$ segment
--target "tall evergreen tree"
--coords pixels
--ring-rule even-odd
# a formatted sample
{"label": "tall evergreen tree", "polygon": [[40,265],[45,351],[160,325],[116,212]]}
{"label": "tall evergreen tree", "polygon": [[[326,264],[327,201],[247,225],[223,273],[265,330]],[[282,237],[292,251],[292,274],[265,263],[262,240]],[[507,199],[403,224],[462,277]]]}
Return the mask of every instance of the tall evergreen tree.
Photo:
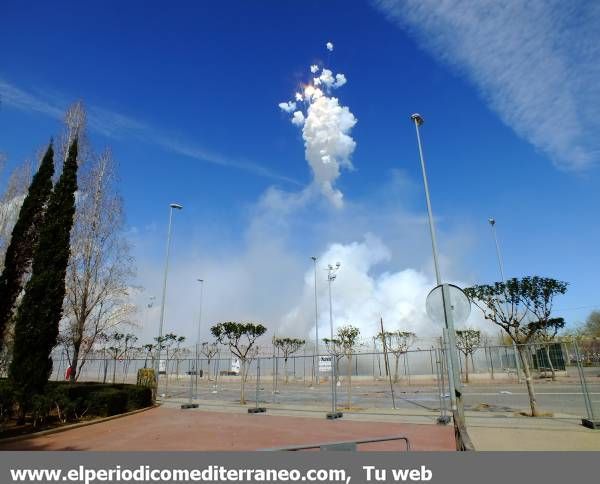
{"label": "tall evergreen tree", "polygon": [[59,180],[55,186],[49,200],[45,218],[34,255],[32,267],[32,275],[26,286],[25,294],[16,314],[14,353],[10,368],[9,375],[17,390],[22,414],[34,395],[43,392],[52,369],[51,352],[57,342],[59,323],[62,315],[65,292],[65,277],[70,251],[70,236],[75,210],[75,192],[77,188],[77,138],[71,145]]}
{"label": "tall evergreen tree", "polygon": [[12,232],[11,240],[7,248],[5,259],[5,266],[0,279],[0,347],[2,343],[5,330],[12,316],[13,310],[17,297],[21,292],[25,283],[25,277],[31,264],[49,197],[52,191],[52,179],[54,172],[53,147],[50,143],[37,172],[34,176],[20,210],[18,218]]}

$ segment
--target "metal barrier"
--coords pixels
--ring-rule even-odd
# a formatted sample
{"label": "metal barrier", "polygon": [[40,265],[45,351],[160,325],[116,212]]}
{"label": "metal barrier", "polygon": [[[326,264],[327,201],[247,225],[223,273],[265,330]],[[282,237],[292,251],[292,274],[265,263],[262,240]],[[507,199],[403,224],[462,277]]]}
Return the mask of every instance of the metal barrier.
{"label": "metal barrier", "polygon": [[385,437],[368,439],[351,441],[340,441],[323,443],[281,447],[261,449],[263,451],[300,451],[305,450],[318,449],[321,451],[357,451],[357,445],[369,443],[373,443],[399,440],[403,440],[406,445],[406,452],[411,450],[410,442],[408,438],[404,436],[393,436],[391,437]]}

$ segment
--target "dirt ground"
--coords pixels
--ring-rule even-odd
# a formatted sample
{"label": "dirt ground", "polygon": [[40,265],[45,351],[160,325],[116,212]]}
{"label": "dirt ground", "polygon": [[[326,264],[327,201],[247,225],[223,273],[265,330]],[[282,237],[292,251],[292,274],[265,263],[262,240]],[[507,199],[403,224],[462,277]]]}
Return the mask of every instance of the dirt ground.
{"label": "dirt ground", "polygon": [[[160,407],[130,416],[46,436],[34,437],[17,442],[0,444],[0,450],[45,450],[60,451],[69,450],[92,451],[229,451],[255,450],[276,447],[393,436],[408,436],[413,451],[455,451],[453,428],[433,425],[409,424],[379,422],[329,421],[324,418],[288,417],[259,414],[255,415],[211,412]],[[358,450],[389,451],[400,451],[406,449],[402,440],[361,445]]]}

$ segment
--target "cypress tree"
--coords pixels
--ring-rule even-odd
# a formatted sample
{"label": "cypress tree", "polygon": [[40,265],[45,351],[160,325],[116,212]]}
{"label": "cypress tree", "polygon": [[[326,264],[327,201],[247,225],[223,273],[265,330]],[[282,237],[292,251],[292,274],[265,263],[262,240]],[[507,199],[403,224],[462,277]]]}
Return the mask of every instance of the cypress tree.
{"label": "cypress tree", "polygon": [[65,278],[70,252],[70,236],[75,210],[75,192],[77,188],[77,138],[71,145],[59,180],[56,184],[49,200],[45,218],[34,254],[32,266],[32,275],[25,288],[25,294],[16,314],[14,353],[9,372],[9,376],[18,392],[17,397],[20,404],[22,416],[34,395],[43,393],[52,369],[51,351],[57,343],[58,327],[62,315],[65,292]]}
{"label": "cypress tree", "polygon": [[12,316],[14,304],[24,285],[26,274],[30,266],[38,239],[38,235],[42,224],[47,203],[52,190],[52,179],[54,172],[53,147],[50,143],[37,172],[33,178],[26,196],[21,207],[17,221],[13,229],[10,242],[5,255],[5,266],[0,279],[0,346],[2,345],[4,332]]}

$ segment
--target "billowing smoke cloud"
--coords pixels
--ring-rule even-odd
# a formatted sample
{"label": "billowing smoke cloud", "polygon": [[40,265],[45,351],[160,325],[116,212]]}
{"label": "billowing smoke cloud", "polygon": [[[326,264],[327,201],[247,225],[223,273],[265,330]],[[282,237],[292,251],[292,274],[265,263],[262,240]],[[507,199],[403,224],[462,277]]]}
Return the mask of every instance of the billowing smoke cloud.
{"label": "billowing smoke cloud", "polygon": [[[328,338],[330,332],[329,317],[329,301],[327,275],[327,265],[340,262],[340,268],[332,285],[334,330],[347,323],[359,327],[363,338],[375,335],[379,330],[380,316],[384,321],[386,328],[391,330],[400,329],[413,332],[420,336],[437,336],[439,331],[425,313],[425,300],[430,290],[435,286],[434,281],[421,272],[411,269],[407,269],[397,272],[377,272],[378,266],[389,261],[392,254],[379,238],[371,234],[366,234],[363,241],[346,244],[334,243],[322,254],[318,257],[317,274],[319,334]],[[302,301],[283,318],[282,332],[314,335],[315,324],[314,307],[314,272],[312,268],[305,273]]]}
{"label": "billowing smoke cloud", "polygon": [[[340,174],[342,168],[352,168],[351,157],[357,144],[349,134],[357,121],[355,117],[348,107],[340,105],[338,98],[331,96],[331,91],[341,87],[347,83],[345,75],[341,73],[335,74],[329,69],[321,68],[317,65],[310,65],[310,72],[314,75],[318,74],[320,69],[320,75],[313,77],[312,82],[305,86],[302,92],[295,92],[295,101],[291,101],[279,103],[280,109],[287,113],[292,113],[291,123],[302,128],[302,133],[305,145],[305,156],[313,172],[314,182],[335,207],[341,207],[343,203],[343,195],[334,185]],[[333,44],[328,43],[326,47],[329,51],[333,50]]]}

